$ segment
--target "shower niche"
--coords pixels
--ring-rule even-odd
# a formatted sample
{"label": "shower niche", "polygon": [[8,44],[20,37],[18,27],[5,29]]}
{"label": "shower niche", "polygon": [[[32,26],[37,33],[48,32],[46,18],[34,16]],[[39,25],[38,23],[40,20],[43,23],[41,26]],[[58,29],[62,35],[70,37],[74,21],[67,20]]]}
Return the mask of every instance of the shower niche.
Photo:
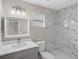
{"label": "shower niche", "polygon": [[29,36],[30,28],[30,23],[29,19],[17,18],[7,17],[3,17],[2,20],[2,28],[3,36],[6,38],[10,38],[8,37],[12,38],[10,37],[16,37]]}

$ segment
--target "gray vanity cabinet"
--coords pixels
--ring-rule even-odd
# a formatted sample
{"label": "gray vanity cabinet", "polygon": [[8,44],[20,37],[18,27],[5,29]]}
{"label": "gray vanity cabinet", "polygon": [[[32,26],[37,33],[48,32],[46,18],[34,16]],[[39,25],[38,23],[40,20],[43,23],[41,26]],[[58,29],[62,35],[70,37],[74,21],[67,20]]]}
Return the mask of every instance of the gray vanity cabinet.
{"label": "gray vanity cabinet", "polygon": [[14,53],[6,55],[0,57],[0,59],[38,59],[38,52],[37,48],[32,48],[30,49],[24,50]]}

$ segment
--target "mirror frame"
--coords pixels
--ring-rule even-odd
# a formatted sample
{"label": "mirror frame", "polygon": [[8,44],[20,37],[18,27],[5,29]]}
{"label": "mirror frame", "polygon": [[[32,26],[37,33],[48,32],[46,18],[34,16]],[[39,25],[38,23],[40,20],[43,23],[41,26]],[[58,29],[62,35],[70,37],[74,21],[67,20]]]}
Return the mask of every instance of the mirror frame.
{"label": "mirror frame", "polygon": [[5,31],[6,33],[6,29],[7,25],[6,27],[6,21],[4,21],[8,19],[6,18],[10,18],[21,19],[25,19],[27,18],[22,18],[10,17],[1,17],[1,27],[2,37],[2,41],[6,40],[6,38],[19,38],[27,36],[27,37],[30,36],[30,21],[31,20],[27,19],[28,22],[27,27],[27,34],[14,35],[9,36],[7,35],[6,35]]}

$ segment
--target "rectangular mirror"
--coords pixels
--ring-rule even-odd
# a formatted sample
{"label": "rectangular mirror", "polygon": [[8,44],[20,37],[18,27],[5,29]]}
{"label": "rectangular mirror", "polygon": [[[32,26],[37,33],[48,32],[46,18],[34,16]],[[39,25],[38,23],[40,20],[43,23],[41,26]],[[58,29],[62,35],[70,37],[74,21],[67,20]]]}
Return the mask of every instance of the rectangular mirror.
{"label": "rectangular mirror", "polygon": [[30,35],[30,20],[28,19],[24,19],[22,18],[23,19],[19,18],[6,17],[2,17],[2,21],[1,19],[2,23],[2,28],[3,26],[2,31],[4,39],[5,38],[17,37],[21,37],[28,36]]}
{"label": "rectangular mirror", "polygon": [[8,37],[6,36],[11,36],[18,35],[18,20],[14,20],[14,19],[7,18],[5,21],[5,36]]}

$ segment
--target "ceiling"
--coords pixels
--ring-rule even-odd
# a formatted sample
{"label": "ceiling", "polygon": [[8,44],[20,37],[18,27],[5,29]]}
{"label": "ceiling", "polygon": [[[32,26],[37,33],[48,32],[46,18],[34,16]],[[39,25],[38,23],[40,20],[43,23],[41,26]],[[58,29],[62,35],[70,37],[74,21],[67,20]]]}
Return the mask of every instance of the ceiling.
{"label": "ceiling", "polygon": [[37,5],[48,8],[55,10],[58,10],[69,6],[74,4],[78,2],[78,0],[23,0],[23,1],[33,4]]}

